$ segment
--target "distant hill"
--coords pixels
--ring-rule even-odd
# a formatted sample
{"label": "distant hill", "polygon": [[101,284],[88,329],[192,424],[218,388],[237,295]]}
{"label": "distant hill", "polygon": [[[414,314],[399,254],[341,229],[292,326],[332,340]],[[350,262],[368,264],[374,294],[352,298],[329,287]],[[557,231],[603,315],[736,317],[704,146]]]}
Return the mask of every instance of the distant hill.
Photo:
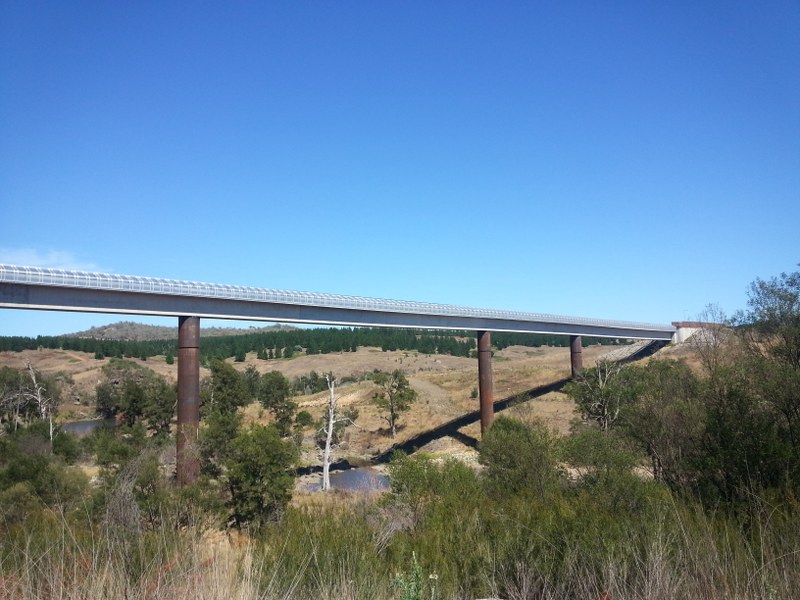
{"label": "distant hill", "polygon": [[[128,321],[123,321],[93,328],[79,332],[67,334],[63,337],[103,340],[128,341],[147,341],[177,339],[178,335],[177,326],[173,327],[150,325]],[[281,325],[270,325],[272,326],[243,328],[229,327],[201,327],[201,336],[206,337],[211,337],[237,335],[266,332],[289,331],[297,330],[296,327]]]}
{"label": "distant hill", "polygon": [[[203,357],[224,359],[232,357],[241,362],[245,360],[248,353],[256,353],[258,359],[290,358],[300,351],[308,355],[355,351],[360,347],[375,347],[388,351],[399,350],[467,357],[475,354],[476,337],[468,331],[434,331],[386,328],[300,328],[291,326],[273,325],[264,327],[237,328],[233,327],[207,327],[201,329]],[[177,327],[153,326],[125,321],[63,336],[39,336],[35,338],[16,336],[0,336],[0,351],[19,351],[43,348],[68,350],[92,353],[99,359],[107,357],[137,357],[143,360],[153,356],[169,356],[175,354],[177,338]],[[493,347],[500,350],[512,345],[535,347],[570,345],[569,337],[556,335],[509,333],[498,333],[492,336]],[[604,339],[583,337],[584,346],[595,344],[622,344],[625,340],[613,338]]]}

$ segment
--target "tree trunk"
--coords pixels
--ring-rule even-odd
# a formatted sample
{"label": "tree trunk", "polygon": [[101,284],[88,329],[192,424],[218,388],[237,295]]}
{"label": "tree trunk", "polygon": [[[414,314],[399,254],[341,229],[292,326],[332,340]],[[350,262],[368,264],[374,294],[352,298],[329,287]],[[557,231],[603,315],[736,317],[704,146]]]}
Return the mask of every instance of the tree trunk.
{"label": "tree trunk", "polygon": [[328,405],[328,416],[326,428],[326,440],[323,455],[323,475],[322,490],[327,492],[330,488],[330,476],[329,472],[332,440],[336,417],[335,379],[327,375],[326,377],[330,393]]}
{"label": "tree trunk", "polygon": [[53,428],[52,409],[52,399],[46,398],[43,393],[43,388],[39,385],[36,377],[36,373],[30,361],[28,361],[27,365],[33,385],[33,392],[35,401],[39,410],[40,416],[43,419],[49,418],[49,435],[51,446],[52,448],[54,426]]}

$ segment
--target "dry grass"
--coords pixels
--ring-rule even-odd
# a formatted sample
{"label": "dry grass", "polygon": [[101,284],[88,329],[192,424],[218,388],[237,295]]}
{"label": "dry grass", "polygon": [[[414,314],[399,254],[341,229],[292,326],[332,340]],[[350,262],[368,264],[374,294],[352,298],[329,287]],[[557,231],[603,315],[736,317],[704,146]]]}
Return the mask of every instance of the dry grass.
{"label": "dry grass", "polygon": [[[340,405],[359,408],[358,428],[351,428],[344,454],[357,459],[365,459],[463,414],[477,409],[477,401],[470,396],[477,383],[476,360],[442,355],[426,355],[409,351],[382,352],[379,348],[360,347],[358,351],[295,357],[289,360],[257,360],[253,352],[241,363],[230,361],[239,371],[253,365],[260,373],[275,370],[292,379],[313,371],[320,373],[333,372],[340,378],[361,376],[376,370],[403,369],[408,375],[413,388],[418,392],[419,400],[402,419],[397,440],[388,435],[385,422],[371,401],[374,388],[368,381],[340,386]],[[87,403],[93,396],[95,386],[103,379],[101,370],[109,359],[98,360],[88,353],[57,350],[28,350],[18,353],[0,352],[0,365],[23,369],[29,359],[35,368],[46,374],[65,372],[73,378],[74,384],[66,388],[60,411],[62,418],[73,419],[93,417],[93,407]],[[512,346],[497,352],[493,368],[496,400],[567,376],[569,367],[569,348]],[[572,416],[573,405],[565,396],[553,394],[528,403],[514,411],[527,410],[543,418],[560,432],[567,432]],[[152,357],[145,361],[135,358],[128,359],[173,381],[177,378],[177,364],[168,365],[163,357]],[[295,398],[301,410],[308,410],[316,419],[322,415],[327,397],[327,392]],[[270,416],[255,403],[245,410],[246,422],[267,422]],[[598,345],[584,348],[584,363],[589,366],[612,347]],[[465,451],[463,444],[449,438],[439,450],[449,453]],[[471,425],[463,430],[468,436],[479,439],[479,426]],[[310,452],[313,447],[312,432],[308,431],[306,445]],[[207,370],[201,370],[201,377],[207,375]]]}
{"label": "dry grass", "polygon": [[0,599],[31,600],[49,599],[54,600],[145,600],[160,598],[191,600],[233,598],[241,600],[266,597],[258,593],[260,574],[253,562],[249,544],[237,546],[230,543],[223,544],[193,531],[184,531],[177,547],[169,532],[160,532],[163,537],[154,541],[159,546],[153,553],[153,560],[145,564],[139,573],[131,575],[131,556],[141,550],[137,545],[146,543],[142,537],[132,537],[125,541],[101,534],[87,542],[79,542],[68,525],[63,522],[53,527],[54,536],[45,548],[31,535],[0,568],[5,575],[0,581]]}
{"label": "dry grass", "polygon": [[[411,528],[401,506],[379,508],[368,521],[353,519],[351,532],[366,528],[362,535],[335,541],[345,530],[327,530],[324,521],[344,523],[374,504],[374,498],[348,493],[307,496],[299,511],[272,535],[251,540],[245,535],[187,529],[139,534],[123,538],[98,529],[90,537],[75,531],[64,521],[53,515],[45,543],[36,530],[19,539],[16,551],[0,560],[0,600],[218,600],[319,599],[342,600],[398,598],[387,575],[376,581],[359,562],[381,560],[400,531]],[[757,599],[772,600],[796,598],[800,585],[800,551],[796,534],[784,535],[788,523],[760,521],[758,535],[748,538],[706,513],[676,507],[661,516],[660,523],[634,531],[628,550],[608,548],[601,557],[587,555],[580,546],[560,547],[565,557],[560,571],[548,574],[537,569],[538,558],[521,555],[516,563],[493,564],[489,554],[481,572],[482,586],[495,596],[510,599],[612,598],[616,600],[661,600],[707,598],[711,600]],[[490,552],[492,548],[477,546],[452,549],[460,553]],[[521,530],[508,535],[523,542],[527,534]],[[476,597],[450,593],[442,598]],[[458,590],[457,582],[442,582]],[[347,551],[333,549],[346,543]],[[146,558],[134,565],[134,556]]]}

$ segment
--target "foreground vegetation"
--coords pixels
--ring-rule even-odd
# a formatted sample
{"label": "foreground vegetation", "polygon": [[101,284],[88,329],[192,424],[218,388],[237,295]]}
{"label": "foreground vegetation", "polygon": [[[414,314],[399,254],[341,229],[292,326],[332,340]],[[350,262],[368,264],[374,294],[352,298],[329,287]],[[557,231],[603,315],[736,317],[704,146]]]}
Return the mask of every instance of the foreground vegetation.
{"label": "foreground vegetation", "polygon": [[[0,593],[10,598],[477,598],[596,598],[606,591],[614,598],[795,598],[800,590],[800,539],[796,526],[796,506],[757,499],[733,512],[677,498],[660,485],[609,467],[603,475],[570,482],[545,465],[523,481],[508,480],[500,439],[496,439],[498,455],[485,458],[487,477],[480,477],[459,462],[433,463],[429,457],[400,458],[392,467],[393,492],[377,502],[340,495],[286,508],[280,518],[243,537],[232,532],[226,537],[209,533],[218,525],[193,491],[166,491],[157,501],[139,484],[120,484],[106,491],[106,500],[63,496],[48,508],[31,507],[24,521],[5,522],[2,541]],[[502,436],[519,436],[530,458],[547,459],[548,435],[537,424],[519,426],[497,421]]]}
{"label": "foreground vegetation", "polygon": [[[480,445],[480,469],[424,455],[397,456],[390,465],[392,490],[384,495],[335,493],[299,496],[290,502],[295,431],[304,425],[294,416],[287,382],[239,375],[228,363],[215,362],[204,388],[203,479],[195,486],[175,490],[164,467],[174,446],[156,411],[115,433],[101,430],[80,444],[62,432],[51,437],[48,425],[32,412],[24,427],[7,420],[0,441],[0,598],[395,598],[404,600],[442,598],[800,598],[800,530],[797,526],[800,477],[800,273],[753,283],[748,311],[734,318],[735,328],[710,326],[696,342],[699,369],[678,361],[659,360],[622,368],[600,362],[568,387],[581,416],[570,435],[559,437],[539,420],[498,417]],[[273,413],[270,427],[243,425],[238,408],[255,398]],[[126,384],[108,391],[108,406],[145,406],[133,386]],[[102,466],[93,483],[72,465],[83,456]],[[138,383],[146,394],[159,386],[143,376]]]}

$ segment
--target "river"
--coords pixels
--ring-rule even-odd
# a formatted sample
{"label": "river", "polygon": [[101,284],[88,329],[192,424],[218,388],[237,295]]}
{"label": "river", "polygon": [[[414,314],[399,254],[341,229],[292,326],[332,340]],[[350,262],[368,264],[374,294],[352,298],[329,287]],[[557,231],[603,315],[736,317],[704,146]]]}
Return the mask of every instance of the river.
{"label": "river", "polygon": [[[390,482],[389,477],[385,474],[372,467],[360,467],[339,471],[334,471],[330,473],[331,488],[339,490],[360,491],[381,491],[390,489]],[[320,491],[322,482],[320,475],[320,480],[306,485],[306,490],[311,491]]]}
{"label": "river", "polygon": [[107,419],[102,418],[89,420],[62,423],[61,426],[62,430],[73,434],[80,438],[86,436],[99,427],[103,427],[111,429],[115,428],[115,419],[111,418]]}

